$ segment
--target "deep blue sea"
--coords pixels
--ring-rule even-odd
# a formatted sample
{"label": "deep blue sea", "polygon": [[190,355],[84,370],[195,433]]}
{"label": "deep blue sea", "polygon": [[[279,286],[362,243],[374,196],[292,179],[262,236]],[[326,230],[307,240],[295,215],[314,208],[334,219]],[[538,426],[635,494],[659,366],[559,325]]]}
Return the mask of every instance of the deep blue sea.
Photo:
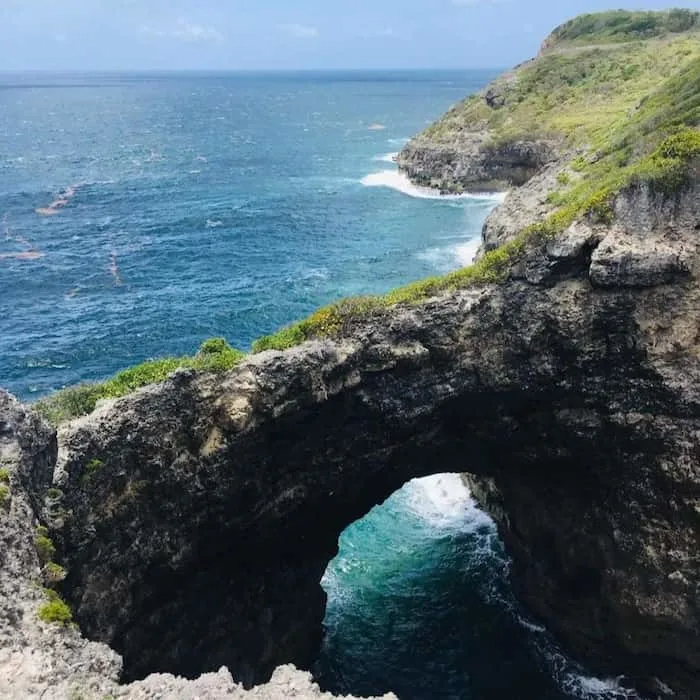
{"label": "deep blue sea", "polygon": [[[484,85],[498,71],[466,72],[370,73],[91,75],[0,75],[0,384],[28,401],[68,384],[99,379],[147,358],[191,353],[209,336],[223,336],[243,350],[256,338],[304,316],[318,306],[347,295],[380,292],[421,277],[467,265],[477,246],[482,222],[498,199],[486,196],[444,198],[414,187],[399,176],[391,159],[404,143],[454,103]],[[514,601],[509,584],[509,564],[492,522],[477,509],[457,476],[443,475],[411,483],[343,534],[339,553],[322,581],[329,594],[325,647],[314,671],[323,687],[336,691],[371,694],[395,690],[402,699],[527,700],[614,700],[631,697],[615,681],[592,678],[560,652],[545,630],[532,623]]]}

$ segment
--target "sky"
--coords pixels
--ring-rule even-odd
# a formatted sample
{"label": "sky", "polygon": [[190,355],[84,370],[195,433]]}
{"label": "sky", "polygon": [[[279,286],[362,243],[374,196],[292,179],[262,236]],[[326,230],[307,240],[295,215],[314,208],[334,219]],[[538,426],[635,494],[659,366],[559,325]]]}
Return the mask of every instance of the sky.
{"label": "sky", "polygon": [[700,10],[699,0],[524,0],[289,0],[0,0],[0,71],[22,70],[205,70],[493,68],[508,67],[535,54],[543,38],[559,23],[580,13],[614,8],[661,9],[680,5]]}

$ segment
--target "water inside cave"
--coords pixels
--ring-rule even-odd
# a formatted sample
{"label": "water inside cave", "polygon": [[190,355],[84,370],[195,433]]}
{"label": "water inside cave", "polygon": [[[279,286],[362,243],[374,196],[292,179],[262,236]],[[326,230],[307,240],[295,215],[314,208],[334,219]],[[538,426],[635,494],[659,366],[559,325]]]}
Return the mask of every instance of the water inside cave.
{"label": "water inside cave", "polygon": [[346,529],[340,539],[339,555],[328,565],[322,584],[328,595],[324,644],[314,672],[322,687],[333,692],[372,695],[393,691],[403,700],[451,699],[472,700],[565,700],[631,700],[640,696],[622,686],[622,679],[597,679],[563,653],[546,629],[531,619],[513,595],[509,578],[510,563],[493,521],[477,507],[459,474],[445,474],[411,481],[384,503]]}

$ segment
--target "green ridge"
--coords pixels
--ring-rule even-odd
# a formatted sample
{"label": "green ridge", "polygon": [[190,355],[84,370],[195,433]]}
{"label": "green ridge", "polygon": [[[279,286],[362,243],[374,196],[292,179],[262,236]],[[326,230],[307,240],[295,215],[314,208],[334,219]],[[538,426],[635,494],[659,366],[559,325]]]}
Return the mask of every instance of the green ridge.
{"label": "green ridge", "polygon": [[621,42],[662,36],[689,31],[700,26],[700,13],[689,9],[676,8],[664,12],[615,10],[606,12],[581,15],[557,27],[552,33],[547,43],[549,48],[556,45],[585,42],[590,43]]}
{"label": "green ridge", "polygon": [[512,141],[548,138],[572,148],[583,147],[594,149],[605,144],[611,130],[624,123],[631,114],[634,119],[641,102],[655,91],[661,89],[670,77],[692,67],[700,57],[700,29],[670,38],[631,42],[605,47],[598,46],[575,49],[555,49],[497,79],[491,87],[505,103],[499,108],[490,108],[482,95],[474,95],[461,102],[417,137],[417,142],[424,140],[449,147],[458,147],[463,135],[489,130],[494,147]]}

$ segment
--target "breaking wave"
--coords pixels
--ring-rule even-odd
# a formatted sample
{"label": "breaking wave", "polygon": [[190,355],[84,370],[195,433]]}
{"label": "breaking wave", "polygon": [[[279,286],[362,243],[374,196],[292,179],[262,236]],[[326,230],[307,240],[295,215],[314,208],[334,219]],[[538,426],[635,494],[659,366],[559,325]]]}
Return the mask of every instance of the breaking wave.
{"label": "breaking wave", "polygon": [[441,194],[435,190],[413,184],[406,175],[395,170],[387,170],[370,174],[360,180],[365,187],[385,187],[415,198],[450,201],[463,199],[467,200],[486,201],[491,203],[503,201],[505,195],[501,193],[487,193]]}

